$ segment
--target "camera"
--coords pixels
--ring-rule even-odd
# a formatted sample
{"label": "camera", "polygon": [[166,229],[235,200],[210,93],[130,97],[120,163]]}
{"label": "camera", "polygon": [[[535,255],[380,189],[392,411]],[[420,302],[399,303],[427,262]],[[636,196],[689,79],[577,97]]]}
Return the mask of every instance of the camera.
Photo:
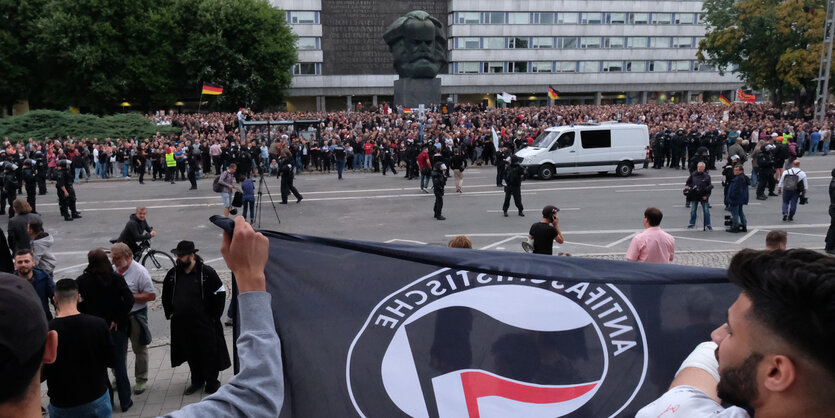
{"label": "camera", "polygon": [[724,225],[727,226],[732,226],[732,222],[731,215],[725,215],[724,218]]}
{"label": "camera", "polygon": [[799,203],[800,205],[804,205],[808,204],[809,199],[807,197],[803,196],[802,195],[799,199]]}

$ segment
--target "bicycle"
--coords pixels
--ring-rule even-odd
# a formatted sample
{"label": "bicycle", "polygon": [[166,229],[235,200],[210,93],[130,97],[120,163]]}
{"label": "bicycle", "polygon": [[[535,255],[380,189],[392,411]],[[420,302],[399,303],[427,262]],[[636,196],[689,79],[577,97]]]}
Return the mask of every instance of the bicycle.
{"label": "bicycle", "polygon": [[[151,275],[152,281],[156,283],[162,283],[164,276],[158,273],[166,272],[177,265],[173,256],[165,251],[158,250],[151,248],[150,240],[144,240],[139,244],[140,250],[133,257],[134,261],[141,264],[148,270]],[[114,239],[109,241],[112,243],[118,242]]]}

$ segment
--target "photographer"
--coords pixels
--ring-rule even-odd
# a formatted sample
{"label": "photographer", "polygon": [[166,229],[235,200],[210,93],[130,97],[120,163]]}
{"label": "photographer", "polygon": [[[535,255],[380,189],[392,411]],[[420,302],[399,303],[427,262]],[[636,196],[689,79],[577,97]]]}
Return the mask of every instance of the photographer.
{"label": "photographer", "polygon": [[711,183],[710,175],[706,171],[706,164],[703,162],[698,162],[696,171],[691,173],[686,182],[684,192],[690,207],[690,219],[688,229],[694,229],[697,218],[697,208],[701,203],[703,211],[703,230],[712,230],[710,223],[709,205],[708,200],[713,187]]}
{"label": "photographer", "polygon": [[544,207],[542,211],[543,219],[539,222],[533,224],[530,229],[528,238],[534,241],[532,245],[528,242],[523,242],[522,245],[527,252],[532,252],[535,254],[540,254],[553,255],[553,242],[555,241],[560,244],[564,244],[564,238],[559,228],[559,220],[557,214],[559,210],[556,206],[549,205]]}
{"label": "photographer", "polygon": [[790,169],[784,171],[781,176],[778,185],[778,194],[783,194],[782,213],[782,221],[793,221],[799,198],[801,204],[805,204],[807,199],[806,194],[809,187],[806,173],[800,169],[800,160],[794,160]]}

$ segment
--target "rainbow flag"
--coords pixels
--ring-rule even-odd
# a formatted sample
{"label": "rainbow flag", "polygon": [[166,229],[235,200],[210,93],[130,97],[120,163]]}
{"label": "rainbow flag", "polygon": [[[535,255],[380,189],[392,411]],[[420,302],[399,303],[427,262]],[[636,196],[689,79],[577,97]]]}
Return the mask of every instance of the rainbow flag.
{"label": "rainbow flag", "polygon": [[202,87],[202,94],[209,95],[221,95],[223,92],[223,88],[220,86],[215,85],[206,83],[204,83]]}
{"label": "rainbow flag", "polygon": [[719,101],[723,104],[730,107],[731,103],[727,98],[722,95],[719,96]]}

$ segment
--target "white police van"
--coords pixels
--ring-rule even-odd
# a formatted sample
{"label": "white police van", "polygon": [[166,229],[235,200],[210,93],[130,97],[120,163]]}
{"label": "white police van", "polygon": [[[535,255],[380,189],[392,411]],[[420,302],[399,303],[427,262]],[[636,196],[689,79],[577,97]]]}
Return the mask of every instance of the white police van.
{"label": "white police van", "polygon": [[535,175],[544,180],[550,179],[558,174],[602,173],[613,171],[620,176],[629,176],[635,168],[647,168],[649,160],[649,138],[647,126],[614,122],[584,123],[576,125],[548,128],[529,146],[518,151],[515,155],[523,159],[521,165],[527,169],[528,175]]}

